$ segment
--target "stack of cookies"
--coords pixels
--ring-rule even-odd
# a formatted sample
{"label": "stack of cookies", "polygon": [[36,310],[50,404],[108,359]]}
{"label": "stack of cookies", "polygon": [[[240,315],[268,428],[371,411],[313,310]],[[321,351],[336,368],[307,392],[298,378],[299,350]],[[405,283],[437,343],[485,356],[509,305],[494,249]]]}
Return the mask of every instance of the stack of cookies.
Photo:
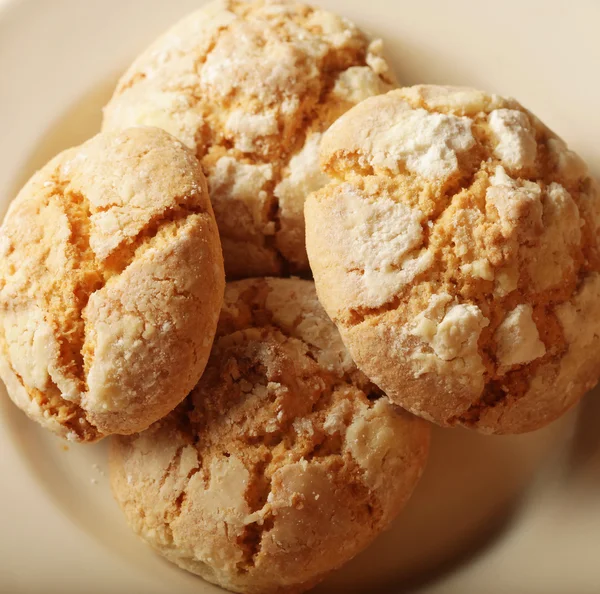
{"label": "stack of cookies", "polygon": [[489,433],[517,433],[539,429],[565,413],[600,379],[600,192],[583,161],[520,103],[472,89],[424,85],[400,89],[378,40],[370,39],[352,23],[330,12],[286,0],[217,0],[178,23],[144,52],[123,76],[104,112],[103,131],[82,145],[61,153],[32,177],[12,203],[0,231],[0,375],[13,402],[43,426],[72,441],[93,442],[111,435],[110,465],[112,490],[132,529],[169,561],[229,590],[251,593],[300,592],[310,588],[369,544],[404,507],[426,466],[431,422]]}

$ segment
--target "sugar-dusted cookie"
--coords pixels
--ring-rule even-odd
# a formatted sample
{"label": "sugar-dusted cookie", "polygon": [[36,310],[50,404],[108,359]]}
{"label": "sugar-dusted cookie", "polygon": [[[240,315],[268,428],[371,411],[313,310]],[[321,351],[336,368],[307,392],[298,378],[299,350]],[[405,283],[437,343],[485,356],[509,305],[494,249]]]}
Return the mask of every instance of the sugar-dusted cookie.
{"label": "sugar-dusted cookie", "polygon": [[426,463],[430,429],[427,423],[395,406],[354,367],[336,329],[318,303],[313,282],[294,279],[251,279],[228,284],[217,335],[206,371],[191,395],[170,415],[139,435],[115,438],[111,444],[110,465],[112,490],[133,530],[165,557],[182,567],[228,589],[246,593],[301,592],[362,550],[405,505]]}
{"label": "sugar-dusted cookie", "polygon": [[382,54],[381,40],[371,41],[349,21],[327,11],[292,1],[256,1],[222,0],[211,3],[181,21],[149,47],[124,74],[104,112],[103,130],[113,130],[141,124],[163,127],[195,151],[205,170],[222,241],[227,278],[286,274],[290,272],[309,272],[305,248],[303,208],[306,195],[329,181],[318,167],[318,146],[323,131],[341,114],[362,99],[391,89],[394,78]]}
{"label": "sugar-dusted cookie", "polygon": [[99,135],[80,146],[61,153],[34,175],[11,204],[0,231],[0,375],[13,401],[37,422],[70,439],[90,442],[111,433],[131,433],[146,428],[180,403],[200,377],[209,354],[221,306],[224,287],[224,274],[218,232],[200,165],[194,155],[176,139],[158,128],[136,128],[119,133]]}
{"label": "sugar-dusted cookie", "polygon": [[306,203],[307,247],[319,297],[360,369],[394,401],[414,413],[444,425],[463,425],[487,432],[510,433],[536,429],[559,417],[596,383],[600,375],[600,267],[599,248],[600,198],[598,187],[580,158],[518,102],[466,88],[415,86],[366,100],[341,117],[327,132],[321,146],[323,171],[335,181],[311,196]]}

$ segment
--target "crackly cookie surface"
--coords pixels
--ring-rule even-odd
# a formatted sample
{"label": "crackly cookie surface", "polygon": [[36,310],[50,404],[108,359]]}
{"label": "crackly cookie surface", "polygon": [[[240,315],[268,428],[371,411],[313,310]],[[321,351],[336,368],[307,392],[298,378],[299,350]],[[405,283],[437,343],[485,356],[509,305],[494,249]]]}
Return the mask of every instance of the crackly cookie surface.
{"label": "crackly cookie surface", "polygon": [[329,181],[318,167],[318,147],[323,131],[341,114],[362,99],[391,89],[394,78],[382,54],[381,40],[369,41],[352,23],[332,13],[292,1],[255,1],[221,0],[209,4],[181,21],[146,50],[122,77],[104,113],[103,130],[112,130],[139,124],[159,126],[173,134],[197,153],[206,174],[220,232],[228,277],[248,277],[309,271],[305,248],[303,206],[306,195]]}
{"label": "crackly cookie surface", "polygon": [[600,201],[598,186],[579,157],[518,102],[466,88],[415,86],[367,100],[340,118],[324,136],[321,158],[325,173],[336,180],[310,197],[306,204],[307,246],[319,296],[359,367],[395,401],[414,413],[446,425],[462,424],[488,432],[521,432],[541,427],[562,414],[596,383],[600,374],[600,262],[598,244]]}
{"label": "crackly cookie surface", "polygon": [[209,354],[222,302],[224,275],[218,232],[200,165],[194,155],[175,138],[157,128],[136,128],[119,133],[99,135],[80,146],[61,153],[34,175],[11,204],[0,231],[0,375],[13,401],[42,425],[71,440],[92,441],[110,433],[130,433],[144,429],[179,404],[199,379]]}
{"label": "crackly cookie surface", "polygon": [[321,580],[327,572],[341,565],[369,543],[402,508],[420,477],[426,460],[430,430],[428,424],[396,407],[355,368],[335,328],[318,303],[313,282],[294,279],[251,279],[228,284],[217,334],[207,369],[191,395],[172,414],[137,436],[119,437],[112,442],[110,464],[112,489],[132,528],[146,541],[176,564],[228,589],[248,593],[302,591]]}

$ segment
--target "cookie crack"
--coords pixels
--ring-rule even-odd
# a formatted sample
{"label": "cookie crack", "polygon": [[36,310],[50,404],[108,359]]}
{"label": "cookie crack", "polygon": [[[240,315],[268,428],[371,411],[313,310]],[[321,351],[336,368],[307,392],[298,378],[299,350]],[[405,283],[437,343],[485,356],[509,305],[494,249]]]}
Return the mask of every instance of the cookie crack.
{"label": "cookie crack", "polygon": [[182,490],[174,501],[174,504],[172,512],[172,518],[168,521],[169,527],[172,532],[171,525],[175,519],[180,517],[183,512],[183,508],[188,495],[187,491],[189,484],[191,480],[194,475],[202,470],[201,463],[199,466],[192,469],[188,474],[186,478],[186,486]]}
{"label": "cookie crack", "polygon": [[125,241],[110,253],[103,263],[103,267],[107,272],[109,277],[122,273],[132,262],[137,256],[136,252],[141,247],[150,243],[167,224],[172,223],[176,225],[193,215],[199,215],[206,214],[206,209],[198,205],[189,205],[184,201],[189,197],[185,195],[174,198],[175,204],[158,213],[149,219],[144,228],[139,231],[137,235]]}
{"label": "cookie crack", "polygon": [[182,445],[178,447],[169,464],[163,473],[159,482],[159,490],[163,489],[169,476],[179,463],[181,459],[182,452],[186,446]]}
{"label": "cookie crack", "polygon": [[[162,230],[170,224],[174,225],[176,234],[181,231],[180,223],[195,215],[201,216],[207,212],[200,207],[179,204],[153,217],[146,226],[129,244],[122,246],[110,255],[102,266],[103,280],[86,296],[85,304],[80,311],[79,315],[83,322],[83,335],[78,350],[82,365],[81,381],[84,386],[84,391],[88,392],[87,379],[87,373],[94,357],[94,346],[89,339],[88,321],[85,312],[85,307],[93,295],[104,288],[112,280],[125,272],[141,254],[140,251],[151,248],[154,240]],[[189,292],[178,289],[172,279],[159,279],[171,284],[176,296],[189,297]]]}
{"label": "cookie crack", "polygon": [[3,330],[0,330],[0,342],[4,355],[4,359],[10,370],[26,392],[31,401],[36,403],[41,410],[67,429],[69,433],[76,435],[80,441],[90,442],[99,439],[101,435],[93,424],[86,418],[85,411],[76,403],[62,397],[62,393],[53,379],[49,375],[48,379],[49,387],[43,392],[27,385],[23,378],[15,369],[6,353],[7,349]]}
{"label": "cookie crack", "polygon": [[[63,295],[64,287],[55,287],[47,298],[51,305],[50,311],[72,312],[56,320],[60,329],[57,339],[59,346],[60,360],[62,371],[77,380],[80,394],[87,391],[87,387],[82,349],[85,339],[85,322],[82,318],[82,313],[88,302],[91,295],[105,284],[105,278],[102,269],[90,244],[91,210],[89,202],[83,194],[69,191],[66,183],[56,184],[52,198],[58,201],[67,221],[70,233],[68,240],[71,251],[68,262],[69,272],[68,280],[72,282],[71,295]],[[63,301],[72,297],[74,307],[68,307]]]}
{"label": "cookie crack", "polygon": [[[477,425],[488,410],[503,406],[509,400],[516,402],[526,395],[538,368],[548,363],[561,361],[568,348],[555,313],[558,306],[570,302],[572,297],[582,285],[589,272],[582,262],[578,271],[575,284],[566,297],[561,297],[560,292],[543,295],[533,295],[526,298],[519,289],[500,300],[499,307],[502,314],[484,330],[490,334],[487,347],[480,351],[480,355],[488,362],[486,374],[486,381],[481,394],[464,412],[451,418],[450,423],[471,426]],[[534,309],[543,308],[545,320],[554,320],[554,330],[560,333],[560,340],[541,333],[540,338],[546,349],[546,353],[541,357],[527,363],[513,365],[512,369],[503,374],[497,373],[501,366],[487,351],[494,351],[489,347],[494,344],[493,335],[506,312],[521,304],[530,304]],[[519,269],[525,268],[519,258]]]}
{"label": "cookie crack", "polygon": [[[462,424],[468,426],[474,426],[479,423],[483,414],[489,410],[502,406],[509,400],[516,402],[526,395],[538,368],[550,362],[559,361],[564,355],[568,347],[564,345],[559,348],[555,341],[550,342],[543,336],[539,336],[546,348],[545,355],[527,363],[517,364],[512,369],[501,375],[497,372],[500,366],[495,360],[493,371],[487,370],[485,384],[479,397],[469,406],[467,410],[449,419],[449,424]],[[545,306],[553,312],[557,306],[568,301],[557,301],[549,303]],[[479,348],[480,355],[486,355],[485,349]],[[527,303],[522,298],[518,303]],[[504,310],[511,309],[503,305]]]}
{"label": "cookie crack", "polygon": [[266,512],[259,518],[245,525],[243,530],[236,540],[243,552],[243,558],[235,565],[240,573],[246,573],[255,567],[257,558],[260,553],[265,532],[273,527],[274,521],[268,503],[268,498],[271,492],[271,477],[268,472],[268,468],[272,461],[272,455],[269,451],[264,459],[258,461],[254,467],[253,478],[246,492],[246,499],[251,515]]}
{"label": "cookie crack", "polygon": [[[360,401],[359,409],[372,408],[384,394],[354,367],[330,369],[327,364],[320,365],[322,349],[302,337],[296,329],[305,317],[301,313],[279,325],[274,315],[267,310],[269,284],[261,279],[246,286],[235,299],[245,304],[236,309],[235,319],[225,321],[220,327],[211,358],[199,387],[179,410],[189,424],[184,431],[195,439],[199,458],[204,455],[228,468],[230,473],[242,463],[245,483],[240,488],[244,510],[228,526],[227,537],[240,553],[235,568],[239,575],[258,572],[265,559],[265,549],[272,546],[270,534],[278,518],[274,507],[282,495],[278,474],[290,464],[305,468],[308,463],[330,468],[353,464],[351,471],[357,489],[366,489],[364,480],[346,448],[345,431],[352,422],[356,400]],[[340,404],[341,426],[325,430],[329,412],[334,404]],[[289,504],[300,508],[304,500],[298,495]],[[236,458],[235,466],[230,467],[227,458]],[[186,494],[179,499],[185,504]],[[204,489],[212,486],[205,481]],[[369,516],[376,517],[376,509]]]}
{"label": "cookie crack", "polygon": [[[439,220],[456,197],[465,191],[471,189],[477,182],[477,177],[482,168],[473,168],[469,175],[463,176],[450,186],[449,191],[442,196],[433,213],[422,222],[423,241],[419,247],[411,252],[411,254],[419,254],[432,249],[431,242],[431,235]],[[396,310],[402,301],[404,295],[412,285],[418,284],[431,275],[431,270],[427,268],[415,275],[410,284],[405,285],[398,293],[394,295],[385,303],[377,307],[367,306],[348,308],[348,319],[342,322],[345,327],[352,327],[363,323],[374,317],[378,317],[388,312]],[[393,266],[393,270],[401,270],[404,262]],[[364,268],[355,268],[356,272],[364,274]],[[433,262],[437,260],[437,252],[433,252]],[[348,273],[354,269],[347,269]]]}
{"label": "cookie crack", "polygon": [[[193,476],[202,470],[202,462],[198,453],[198,465],[190,470],[186,477],[184,486],[178,494],[172,501],[170,506],[165,510],[162,521],[164,526],[168,533],[171,543],[174,543],[173,523],[181,517],[187,497],[187,491],[190,482]],[[159,481],[158,492],[162,491],[169,477],[181,461],[182,452],[190,444],[185,444],[179,447]]]}
{"label": "cookie crack", "polygon": [[[358,38],[358,42],[337,48],[320,28],[309,25],[307,19],[314,9],[306,8],[307,12],[300,15],[296,24],[310,36],[323,37],[323,55],[305,57],[319,72],[318,76],[307,75],[306,90],[300,97],[299,122],[297,129],[291,128],[292,135],[291,142],[280,143],[276,153],[272,150],[252,152],[242,150],[229,138],[223,138],[221,123],[211,121],[211,116],[216,110],[221,114],[239,106],[240,98],[244,93],[240,87],[232,88],[226,96],[219,96],[218,100],[204,92],[201,79],[204,66],[214,52],[220,40],[240,19],[272,29],[275,43],[295,43],[295,37],[282,27],[277,16],[264,15],[258,20],[254,19],[252,10],[231,5],[226,8],[236,16],[233,22],[220,25],[210,31],[210,36],[206,43],[185,51],[167,44],[168,50],[167,62],[179,73],[179,80],[161,76],[169,68],[164,64],[157,64],[154,58],[144,70],[132,71],[125,75],[114,96],[113,100],[148,78],[148,72],[155,70],[161,73],[159,87],[163,92],[184,94],[187,99],[184,109],[198,111],[204,123],[197,129],[195,141],[196,155],[203,164],[204,171],[208,174],[205,158],[211,154],[228,155],[238,160],[249,158],[255,163],[273,165],[273,178],[265,189],[270,201],[270,211],[263,224],[272,226],[274,230],[272,234],[261,233],[262,238],[251,237],[242,239],[269,253],[275,267],[280,268],[279,273],[285,276],[304,268],[304,256],[295,257],[296,247],[288,247],[281,238],[285,233],[285,224],[280,201],[274,194],[274,189],[284,178],[284,172],[290,160],[304,145],[309,134],[335,118],[328,108],[337,109],[337,105],[330,105],[331,92],[340,73],[353,66],[367,66],[369,40],[362,36]],[[190,68],[180,66],[183,57],[191,55],[193,62]],[[184,107],[172,107],[173,113],[179,113]],[[270,142],[277,138],[276,134],[268,138]],[[184,71],[187,76],[188,83],[183,78]],[[279,127],[284,125],[280,116]]]}

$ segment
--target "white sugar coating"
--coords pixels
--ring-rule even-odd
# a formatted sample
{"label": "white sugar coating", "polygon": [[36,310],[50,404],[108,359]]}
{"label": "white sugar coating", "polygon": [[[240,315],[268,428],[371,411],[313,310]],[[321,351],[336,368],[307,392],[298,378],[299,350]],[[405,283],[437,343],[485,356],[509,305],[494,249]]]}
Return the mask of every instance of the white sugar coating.
{"label": "white sugar coating", "polygon": [[301,436],[304,434],[310,436],[314,434],[314,428],[312,423],[310,419],[304,418],[299,418],[294,420],[292,424],[295,431],[297,435]]}
{"label": "white sugar coating", "polygon": [[495,175],[490,178],[491,185],[486,192],[486,202],[494,206],[498,213],[503,228],[507,230],[513,227],[518,222],[522,222],[527,218],[532,228],[542,229],[542,215],[543,209],[541,201],[542,195],[541,187],[536,183],[527,181],[519,182],[509,177],[502,166],[498,166],[495,171]]}
{"label": "white sugar coating", "polygon": [[329,181],[329,177],[322,172],[319,165],[319,147],[322,137],[322,133],[314,133],[308,136],[301,150],[291,158],[288,167],[288,173],[274,189],[274,194],[279,200],[281,213],[284,218],[303,218],[304,199],[312,192],[326,185]]}
{"label": "white sugar coating", "polygon": [[488,120],[491,129],[495,135],[498,142],[494,152],[506,167],[517,170],[534,166],[537,153],[537,144],[534,131],[526,114],[519,110],[507,109],[496,109],[490,113]]}
{"label": "white sugar coating", "polygon": [[478,348],[478,340],[483,329],[489,325],[489,321],[475,304],[451,304],[454,298],[446,293],[432,296],[431,301],[425,310],[418,315],[408,333],[421,339],[422,344],[413,349],[409,356],[412,361],[413,373],[416,378],[428,373],[449,374],[460,374],[464,381],[477,385],[482,384],[484,367]]}
{"label": "white sugar coating", "polygon": [[259,114],[253,114],[247,113],[241,110],[236,110],[231,112],[225,124],[225,131],[235,137],[236,148],[244,152],[253,152],[257,149],[256,139],[265,136],[276,134],[278,130],[278,123],[274,112],[267,112]]}
{"label": "white sugar coating", "polygon": [[[339,329],[357,365],[399,406],[444,426],[462,425],[491,433],[518,433],[543,427],[565,412],[600,378],[600,355],[580,349],[575,328],[586,321],[576,309],[590,289],[583,290],[587,279],[600,270],[600,188],[581,159],[553,132],[515,100],[465,88],[419,85],[368,98],[344,114],[324,135],[321,145],[321,165],[332,181],[307,199],[305,207],[307,248],[319,298]],[[396,273],[417,259],[424,266],[406,282],[381,275],[382,262],[391,261]],[[389,203],[400,203],[416,217],[423,233],[420,241],[409,223],[386,212]],[[362,196],[371,213],[356,209],[354,219],[340,206],[353,191]],[[394,223],[398,234],[416,242],[392,245]],[[358,233],[372,234],[372,241],[355,238]],[[394,262],[388,248],[401,256],[400,264]],[[600,341],[595,334],[585,339],[590,345]],[[360,255],[361,265],[352,266],[355,255]],[[562,332],[558,322],[574,330]],[[379,224],[368,224],[371,215]]]}
{"label": "white sugar coating", "polygon": [[538,330],[533,317],[533,307],[528,304],[520,304],[509,312],[496,330],[494,337],[497,345],[496,356],[500,365],[504,367],[527,363],[545,355],[546,351],[544,343],[540,340]]}
{"label": "white sugar coating", "polygon": [[[261,193],[265,193],[266,186],[273,176],[273,167],[269,164],[262,164],[244,163],[232,157],[224,156],[219,159],[207,178],[211,195],[218,192],[222,203],[219,207],[227,209],[227,201],[243,200],[254,206],[252,214],[254,218],[254,224],[260,228],[263,224],[262,203],[258,200],[252,200],[256,197],[260,197]],[[270,227],[263,228],[263,232],[274,233],[274,224],[269,222]]]}
{"label": "white sugar coating", "polygon": [[243,194],[253,194],[261,191],[263,187],[272,177],[272,166],[268,164],[249,164],[243,163],[231,157],[222,157],[217,163],[209,179],[210,190],[224,194],[225,198],[230,194],[235,195],[240,192]]}
{"label": "white sugar coating", "polygon": [[583,221],[578,208],[569,192],[562,185],[552,182],[548,187],[543,198],[543,231],[535,250],[527,248],[528,261],[526,267],[534,287],[538,290],[542,291],[558,286],[562,281],[566,269],[574,269],[573,251],[580,244]]}
{"label": "white sugar coating", "polygon": [[495,170],[493,175],[489,179],[491,186],[497,186],[516,187],[516,181],[507,174],[505,168],[500,165],[498,165]]}
{"label": "white sugar coating", "polygon": [[460,266],[460,270],[465,274],[469,274],[474,277],[490,281],[494,280],[495,274],[493,269],[488,260],[482,258]]}
{"label": "white sugar coating", "polygon": [[[304,50],[312,56],[324,52],[325,48],[315,40],[307,40],[304,44],[300,38],[298,45],[284,44],[280,43],[279,39],[268,32],[266,37],[260,22],[235,20],[230,23],[226,35],[219,36],[214,47],[207,56],[200,74],[200,82],[202,86],[210,87],[211,91],[222,97],[228,97],[243,81],[245,94],[270,101],[273,92],[282,91],[291,85],[293,92],[294,85],[299,88],[303,84],[301,80],[290,78],[290,73],[296,71]],[[318,72],[314,64],[310,70],[316,76]]]}
{"label": "white sugar coating", "polygon": [[[544,194],[539,184],[527,181],[519,182],[507,175],[503,167],[498,166],[494,175],[490,179],[492,184],[486,191],[486,201],[495,207],[507,233],[516,223],[524,225],[526,235],[536,234],[539,238],[534,249],[522,246],[527,255],[526,266],[531,279],[537,289],[544,290],[560,284],[568,261],[574,265],[570,251],[571,247],[578,245],[581,239],[581,220],[577,206],[570,195],[564,187],[554,182],[549,184]],[[510,282],[511,291],[516,285],[516,279],[512,278]],[[505,271],[504,281],[508,280]]]}
{"label": "white sugar coating", "polygon": [[[329,319],[321,308],[312,284],[301,281],[294,285],[288,283],[288,290],[284,290],[285,286],[279,290],[270,292],[264,304],[272,314],[272,322],[289,332],[293,336],[298,337],[308,344],[318,347],[317,361],[324,368],[341,376],[353,368],[354,364],[346,349],[338,332],[327,332]],[[290,301],[301,299],[303,306],[300,311],[296,308],[289,308]]]}
{"label": "white sugar coating", "polygon": [[371,166],[397,173],[404,167],[412,172],[430,180],[446,178],[458,170],[457,153],[468,151],[475,143],[471,129],[471,122],[469,118],[429,112],[424,109],[413,109],[407,102],[393,101],[388,94],[382,98],[387,102],[377,101],[378,108],[372,107],[374,101],[370,98],[355,108],[352,119],[349,123],[345,114],[331,127],[322,146],[322,153],[324,160],[337,151],[355,152]]}
{"label": "white sugar coating", "polygon": [[338,402],[330,409],[323,425],[325,431],[330,434],[342,431],[346,423],[345,420],[351,411],[351,406],[349,401],[344,399]]}
{"label": "white sugar coating", "polygon": [[351,25],[350,21],[333,13],[323,10],[317,9],[308,16],[307,25],[310,27],[318,27],[321,31],[323,35],[333,47],[343,47],[353,35],[349,29]]}
{"label": "white sugar coating", "polygon": [[431,265],[431,258],[428,252],[420,250],[423,240],[422,213],[390,198],[379,197],[375,202],[369,200],[349,184],[344,184],[330,216],[340,222],[340,232],[335,238],[331,247],[348,271],[353,290],[347,294],[349,303],[367,303],[374,308],[388,301],[400,288],[413,280],[415,276]]}
{"label": "white sugar coating", "polygon": [[370,97],[381,93],[385,91],[385,85],[378,74],[371,67],[359,66],[353,66],[340,73],[334,85],[333,94],[341,100],[354,103],[358,103]]}
{"label": "white sugar coating", "polygon": [[388,63],[383,57],[383,43],[381,39],[375,39],[370,43],[366,58],[367,66],[373,70],[377,74],[386,76],[388,79],[390,76],[390,68]]}
{"label": "white sugar coating", "polygon": [[187,18],[179,22],[177,26],[167,31],[162,38],[137,58],[133,65],[136,69],[150,79],[160,75],[160,69],[167,63],[172,60],[188,54],[197,47],[209,48],[217,31],[226,27],[235,20],[235,15],[226,9],[228,3],[224,0],[218,0],[206,4],[201,11],[194,12]]}
{"label": "white sugar coating", "polygon": [[50,382],[49,368],[54,366],[58,359],[59,346],[50,327],[45,320],[44,312],[38,306],[33,306],[27,311],[27,316],[19,315],[9,312],[3,313],[2,322],[4,336],[8,346],[8,354],[11,359],[13,368],[26,384],[40,391],[44,391]]}
{"label": "white sugar coating", "polygon": [[444,317],[447,307],[453,301],[453,297],[447,293],[433,294],[426,308],[415,317],[414,322],[410,330],[410,334],[420,338],[425,344],[431,344],[435,336],[438,325]]}
{"label": "white sugar coating", "polygon": [[[211,199],[219,227],[227,276],[233,278],[308,273],[303,209],[306,194],[329,180],[317,170],[317,155],[312,153],[317,138],[342,114],[364,98],[393,89],[396,80],[382,54],[383,44],[366,36],[353,23],[336,14],[298,2],[283,0],[216,0],[189,15],[156,40],[132,65],[120,80],[114,94],[104,111],[103,128],[107,130],[122,129],[136,124],[161,127],[193,149],[209,179],[219,159],[226,156],[244,165],[270,165],[272,177],[257,193],[246,192],[244,180],[227,186],[212,183]],[[104,221],[108,233],[117,226],[115,221]],[[305,173],[310,177],[304,181],[299,177]]]}
{"label": "white sugar coating", "polygon": [[[441,114],[430,114],[424,110],[414,110],[401,126],[399,131],[400,135],[398,148],[399,154],[403,155],[408,169],[429,179],[448,176],[458,169],[457,152],[467,151],[475,143],[471,133],[471,123],[469,119]],[[390,133],[393,139],[395,131]]]}
{"label": "white sugar coating", "polygon": [[467,87],[430,85],[417,85],[402,89],[404,98],[408,100],[414,105],[421,105],[429,110],[446,112],[447,111],[453,112],[457,115],[462,115],[473,117],[479,113],[499,108],[506,102],[496,94],[488,94],[480,90]]}
{"label": "white sugar coating", "polygon": [[424,317],[439,323],[444,316],[448,305],[453,302],[453,296],[445,292],[441,292],[432,295],[427,304],[426,308],[421,313],[416,316],[415,320],[418,320]]}
{"label": "white sugar coating", "polygon": [[200,345],[205,336],[213,337],[224,284],[220,242],[203,175],[194,154],[161,129],[140,127],[117,133],[101,134],[56,156],[29,180],[14,200],[2,228],[10,247],[0,260],[0,358],[5,359],[0,372],[15,403],[34,420],[65,437],[73,434],[80,441],[93,441],[114,433],[129,433],[145,429],[182,401],[200,376],[209,353]]}
{"label": "white sugar coating", "polygon": [[518,288],[519,275],[517,267],[513,265],[511,265],[499,270],[495,275],[494,294],[495,295],[502,298]]}
{"label": "white sugar coating", "polygon": [[483,316],[482,311],[474,304],[458,304],[450,307],[442,320],[438,325],[430,344],[437,356],[445,361],[449,361],[458,357],[463,358],[477,354],[477,341],[482,330],[489,324],[489,320]]}
{"label": "white sugar coating", "polygon": [[402,434],[403,428],[400,418],[394,414],[394,407],[387,398],[381,398],[360,418],[356,418],[348,428],[346,438],[347,446],[353,457],[363,470],[365,483],[374,489],[384,487],[387,478],[377,469],[377,463],[382,465],[389,454],[389,443]]}

